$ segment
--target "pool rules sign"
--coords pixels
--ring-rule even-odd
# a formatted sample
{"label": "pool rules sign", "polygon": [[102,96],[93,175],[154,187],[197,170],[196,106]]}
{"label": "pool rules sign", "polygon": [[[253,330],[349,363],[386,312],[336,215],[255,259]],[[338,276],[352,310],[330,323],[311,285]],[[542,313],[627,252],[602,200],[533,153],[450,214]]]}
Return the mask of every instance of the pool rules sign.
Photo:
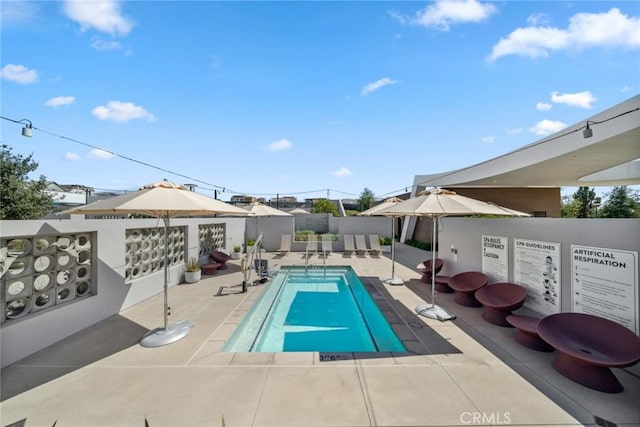
{"label": "pool rules sign", "polygon": [[571,247],[572,259],[571,271],[572,277],[572,304],[574,312],[596,315],[617,322],[638,334],[638,273],[637,269],[638,261],[638,252],[572,245]]}

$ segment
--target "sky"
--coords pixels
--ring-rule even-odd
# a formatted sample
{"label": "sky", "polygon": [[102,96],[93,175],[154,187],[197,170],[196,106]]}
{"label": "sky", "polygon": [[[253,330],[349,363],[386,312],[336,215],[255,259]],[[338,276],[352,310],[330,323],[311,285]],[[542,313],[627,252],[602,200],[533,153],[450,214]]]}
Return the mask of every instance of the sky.
{"label": "sky", "polygon": [[[268,198],[279,196],[357,198],[366,187],[381,199],[410,190],[415,175],[444,172],[485,161],[532,143],[628,99],[640,92],[640,7],[636,1],[392,1],[194,1],[5,1],[0,2],[2,43],[0,76],[2,116],[11,120],[0,120],[2,143],[12,147],[14,154],[31,155],[40,164],[34,175],[62,184],[80,184],[100,190],[134,190],[145,184],[162,180],[198,184],[197,191],[226,200],[238,193]],[[28,119],[34,126],[32,139],[20,136],[20,125],[10,121]]]}

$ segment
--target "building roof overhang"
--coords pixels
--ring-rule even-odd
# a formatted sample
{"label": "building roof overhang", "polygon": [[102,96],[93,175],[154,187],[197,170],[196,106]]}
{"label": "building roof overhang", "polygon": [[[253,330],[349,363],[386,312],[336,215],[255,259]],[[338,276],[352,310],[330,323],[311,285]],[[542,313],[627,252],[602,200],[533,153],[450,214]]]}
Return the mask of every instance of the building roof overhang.
{"label": "building roof overhang", "polygon": [[[630,99],[550,136],[499,157],[468,167],[448,172],[428,175],[416,175],[414,179],[414,190],[416,186],[425,187],[560,187],[632,185],[640,184],[640,94]],[[588,124],[593,136],[585,137],[583,133]]]}

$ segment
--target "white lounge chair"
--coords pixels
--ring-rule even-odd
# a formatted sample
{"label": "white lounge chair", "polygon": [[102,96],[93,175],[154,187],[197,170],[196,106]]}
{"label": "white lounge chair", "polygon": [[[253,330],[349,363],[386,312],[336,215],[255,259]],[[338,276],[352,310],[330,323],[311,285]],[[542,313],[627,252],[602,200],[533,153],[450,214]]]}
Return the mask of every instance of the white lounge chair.
{"label": "white lounge chair", "polygon": [[359,235],[355,235],[356,254],[360,254],[365,255],[369,250],[366,244],[365,237],[365,236],[361,234]]}
{"label": "white lounge chair", "polygon": [[331,235],[327,234],[323,234],[322,237],[322,250],[325,256],[328,256],[332,251],[332,239]]}
{"label": "white lounge chair", "polygon": [[345,254],[352,254],[355,250],[354,242],[354,238],[353,235],[343,235],[344,251]]}
{"label": "white lounge chair", "polygon": [[310,255],[311,254],[317,252],[318,245],[317,236],[315,235],[308,235],[307,240],[306,252]]}
{"label": "white lounge chair", "polygon": [[280,249],[279,247],[278,253],[283,256],[289,253],[291,249],[291,246],[292,236],[288,234],[283,234],[281,237]]}
{"label": "white lounge chair", "polygon": [[371,234],[370,236],[369,234],[370,251],[372,255],[378,256],[380,255],[382,251],[379,240],[379,236],[374,234]]}

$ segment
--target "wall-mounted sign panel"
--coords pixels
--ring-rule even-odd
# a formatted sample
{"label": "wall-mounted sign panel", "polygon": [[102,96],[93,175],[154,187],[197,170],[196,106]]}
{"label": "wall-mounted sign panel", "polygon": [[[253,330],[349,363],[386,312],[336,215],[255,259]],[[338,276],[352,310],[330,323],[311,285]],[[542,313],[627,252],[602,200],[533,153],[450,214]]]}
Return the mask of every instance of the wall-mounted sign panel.
{"label": "wall-mounted sign panel", "polygon": [[572,303],[573,311],[599,316],[619,323],[638,334],[639,327],[638,321],[638,252],[572,245],[571,249],[572,257],[571,265],[572,279]]}
{"label": "wall-mounted sign panel", "polygon": [[525,303],[525,307],[544,315],[561,312],[561,290],[560,243],[514,239],[514,282],[526,288],[528,293]]}
{"label": "wall-mounted sign panel", "polygon": [[505,237],[482,235],[482,271],[489,279],[489,283],[508,282],[508,238]]}

